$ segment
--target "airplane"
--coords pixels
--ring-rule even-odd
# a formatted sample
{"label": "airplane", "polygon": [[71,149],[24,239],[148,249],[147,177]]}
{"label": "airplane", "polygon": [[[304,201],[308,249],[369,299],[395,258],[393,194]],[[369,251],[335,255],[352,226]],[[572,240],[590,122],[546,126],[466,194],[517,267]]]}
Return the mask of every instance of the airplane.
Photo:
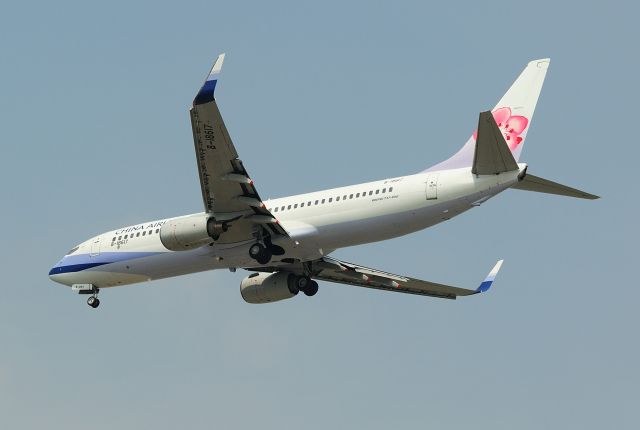
{"label": "airplane", "polygon": [[87,303],[92,309],[99,306],[98,292],[103,289],[215,269],[245,269],[252,272],[240,282],[240,294],[247,303],[268,303],[291,298],[302,292],[308,296],[316,295],[320,281],[447,299],[478,294],[489,290],[503,262],[499,260],[477,288],[467,289],[403,276],[340,260],[330,255],[338,249],[407,235],[448,220],[483,203],[509,188],[588,199],[600,197],[530,174],[527,165],[519,160],[550,61],[545,59],[531,61],[492,110],[479,113],[478,128],[457,153],[448,159],[418,173],[275,199],[262,200],[231,139],[214,96],[225,56],[224,52],[218,57],[193,101],[190,112],[196,158],[204,207],[203,212],[131,225],[97,235],[72,248],[49,272],[50,279],[88,296]]}

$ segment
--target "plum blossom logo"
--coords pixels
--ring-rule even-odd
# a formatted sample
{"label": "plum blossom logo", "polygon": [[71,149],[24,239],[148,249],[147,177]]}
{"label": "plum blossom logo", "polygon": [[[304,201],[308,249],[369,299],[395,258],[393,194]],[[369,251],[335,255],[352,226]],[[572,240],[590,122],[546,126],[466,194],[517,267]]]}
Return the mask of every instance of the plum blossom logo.
{"label": "plum blossom logo", "polygon": [[[528,120],[526,117],[517,115],[511,115],[511,109],[508,107],[502,107],[492,112],[494,119],[502,133],[508,146],[511,151],[514,151],[522,141],[524,139],[520,135],[526,128],[528,124]],[[477,129],[473,134],[474,141],[477,139]]]}

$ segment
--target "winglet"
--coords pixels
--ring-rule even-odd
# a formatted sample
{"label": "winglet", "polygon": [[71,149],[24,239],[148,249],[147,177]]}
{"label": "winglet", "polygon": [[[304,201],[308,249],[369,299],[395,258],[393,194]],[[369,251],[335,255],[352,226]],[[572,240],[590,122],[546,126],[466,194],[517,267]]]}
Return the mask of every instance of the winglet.
{"label": "winglet", "polygon": [[493,283],[498,272],[499,271],[504,260],[499,260],[484,280],[476,290],[476,293],[480,293],[488,291]]}
{"label": "winglet", "polygon": [[218,56],[209,73],[205,81],[200,90],[193,101],[193,106],[206,103],[214,100],[214,94],[215,88],[219,75],[221,71],[225,56],[225,53],[223,53]]}

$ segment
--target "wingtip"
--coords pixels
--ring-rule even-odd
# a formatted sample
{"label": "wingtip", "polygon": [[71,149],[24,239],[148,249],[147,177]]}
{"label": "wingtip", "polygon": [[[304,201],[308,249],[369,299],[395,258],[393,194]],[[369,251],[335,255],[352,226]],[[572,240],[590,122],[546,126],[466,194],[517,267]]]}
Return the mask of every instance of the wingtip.
{"label": "wingtip", "polygon": [[501,259],[495,265],[492,269],[487,276],[476,290],[477,293],[482,293],[488,291],[491,287],[504,261],[505,260]]}
{"label": "wingtip", "polygon": [[209,72],[205,81],[200,90],[196,96],[194,100],[194,106],[200,104],[206,103],[213,100],[214,98],[215,87],[221,71],[225,56],[225,53],[221,53],[217,58]]}
{"label": "wingtip", "polygon": [[210,76],[220,73],[225,57],[226,53],[220,53],[213,65],[209,75]]}

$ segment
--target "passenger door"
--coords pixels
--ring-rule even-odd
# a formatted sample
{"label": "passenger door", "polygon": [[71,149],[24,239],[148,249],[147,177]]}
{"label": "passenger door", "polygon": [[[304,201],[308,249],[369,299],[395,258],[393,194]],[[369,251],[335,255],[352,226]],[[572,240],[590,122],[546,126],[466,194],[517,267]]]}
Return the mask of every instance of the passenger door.
{"label": "passenger door", "polygon": [[99,255],[100,253],[100,237],[98,237],[92,242],[91,247],[91,251],[90,255],[91,257],[95,257]]}
{"label": "passenger door", "polygon": [[427,175],[426,188],[426,200],[433,200],[437,199],[438,173]]}

